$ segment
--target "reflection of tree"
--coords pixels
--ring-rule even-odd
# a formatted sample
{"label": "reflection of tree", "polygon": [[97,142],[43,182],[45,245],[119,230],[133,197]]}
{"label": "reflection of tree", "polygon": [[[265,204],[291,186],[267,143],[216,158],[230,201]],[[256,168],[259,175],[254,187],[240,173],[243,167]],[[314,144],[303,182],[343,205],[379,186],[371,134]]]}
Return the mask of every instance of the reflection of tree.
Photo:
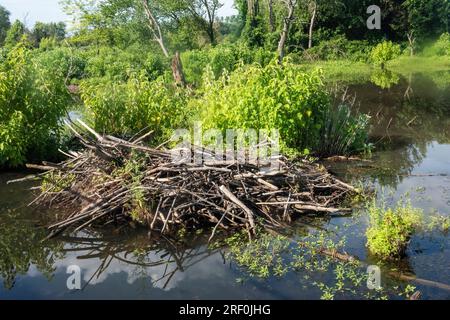
{"label": "reflection of tree", "polygon": [[443,71],[439,72],[436,72],[429,74],[430,79],[431,79],[440,90],[447,90],[447,93],[450,86],[450,71]]}
{"label": "reflection of tree", "polygon": [[[436,74],[413,74],[388,90],[380,90],[372,84],[356,84],[349,87],[348,94],[356,96],[360,111],[372,115],[371,141],[375,144],[376,149],[373,165],[352,166],[349,170],[353,174],[370,176],[377,179],[381,185],[395,187],[421,163],[426,156],[427,149],[432,142],[436,141],[442,144],[450,144],[450,90],[446,90],[436,84]],[[448,77],[450,73],[439,73],[439,77]]]}
{"label": "reflection of tree", "polygon": [[26,274],[32,264],[44,275],[50,280],[54,271],[54,262],[61,257],[60,250],[62,248],[53,241],[42,242],[46,235],[45,230],[36,227],[32,221],[23,219],[14,213],[0,213],[0,276],[3,280],[4,288],[11,289],[14,285],[17,276]]}
{"label": "reflection of tree", "polygon": [[400,80],[400,76],[398,74],[386,69],[376,69],[371,76],[371,82],[383,89],[388,89],[392,87],[393,86],[398,84]]}

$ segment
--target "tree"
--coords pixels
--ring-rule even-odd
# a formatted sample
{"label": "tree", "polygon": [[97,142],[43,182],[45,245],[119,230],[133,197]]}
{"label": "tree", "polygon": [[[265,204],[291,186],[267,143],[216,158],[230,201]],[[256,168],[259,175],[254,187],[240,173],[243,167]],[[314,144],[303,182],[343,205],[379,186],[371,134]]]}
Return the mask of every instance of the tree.
{"label": "tree", "polygon": [[314,25],[316,17],[317,11],[317,2],[316,0],[312,0],[309,4],[309,12],[311,13],[311,17],[309,29],[309,33],[308,48],[311,49],[312,47],[313,33]]}
{"label": "tree", "polygon": [[284,57],[285,53],[285,47],[291,25],[294,20],[294,15],[295,9],[297,5],[297,0],[282,0],[286,6],[287,8],[287,14],[284,20],[283,28],[281,34],[280,39],[277,50],[278,54],[279,63],[281,63]]}
{"label": "tree", "polygon": [[9,29],[11,25],[9,20],[10,12],[6,10],[3,6],[0,5],[0,45],[2,45],[6,37],[8,29]]}
{"label": "tree", "polygon": [[413,33],[415,37],[422,39],[431,38],[436,38],[443,33],[449,31],[450,15],[450,1],[446,0],[407,0],[402,4],[407,11],[407,20],[410,27],[409,32]]}
{"label": "tree", "polygon": [[16,20],[12,25],[8,31],[6,35],[5,41],[4,43],[6,48],[11,48],[21,41],[22,37],[26,34],[26,29],[24,24],[18,20]]}
{"label": "tree", "polygon": [[47,38],[53,38],[59,41],[64,40],[66,33],[66,27],[65,23],[61,22],[57,23],[48,23],[36,22],[31,35],[34,41],[36,46],[40,46],[39,45],[42,39]]}
{"label": "tree", "polygon": [[205,31],[209,38],[211,44],[214,45],[216,44],[216,33],[215,26],[217,15],[217,11],[224,5],[218,1],[220,0],[187,0],[186,5],[189,13],[190,13],[201,29]]}

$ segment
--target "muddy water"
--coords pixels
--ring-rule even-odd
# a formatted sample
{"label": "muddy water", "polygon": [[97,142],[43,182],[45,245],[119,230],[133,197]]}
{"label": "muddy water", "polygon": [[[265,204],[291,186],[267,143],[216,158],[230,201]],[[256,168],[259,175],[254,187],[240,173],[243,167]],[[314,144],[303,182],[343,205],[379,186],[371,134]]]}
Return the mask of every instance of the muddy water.
{"label": "muddy water", "polygon": [[[279,276],[273,275],[263,278],[252,276],[248,269],[239,265],[227,253],[227,248],[209,250],[200,236],[182,245],[165,241],[151,242],[145,230],[108,230],[84,232],[46,242],[39,241],[45,237],[45,213],[25,206],[32,199],[31,182],[6,185],[6,181],[23,176],[23,173],[0,173],[0,299],[225,299],[320,299],[328,287],[336,286],[337,268],[317,270],[313,267],[287,271]],[[371,141],[377,146],[370,162],[328,163],[329,169],[348,180],[362,181],[379,191],[387,205],[392,204],[405,195],[411,198],[414,205],[423,208],[428,215],[438,212],[443,215],[450,215],[450,73],[428,75],[414,74],[406,77],[389,75],[385,77],[376,74],[368,83],[350,84],[348,93],[356,96],[358,109],[372,115]],[[447,234],[437,231],[423,231],[413,236],[404,260],[384,266],[432,281],[450,284],[450,242]],[[365,247],[367,216],[363,210],[358,210],[353,216],[315,219],[313,227],[310,221],[300,221],[289,233],[291,249],[307,235],[321,230],[335,239],[347,238],[343,250],[374,266],[380,262],[369,255]],[[391,289],[386,296],[394,299],[403,298],[392,292],[403,290],[409,283],[422,292],[424,299],[450,299],[450,292],[435,287],[414,282],[398,281],[383,275],[382,287]],[[359,299],[367,297],[368,290],[364,281],[352,289],[334,294],[336,299]],[[70,291],[67,286],[67,268],[73,265],[80,266],[82,290]],[[283,259],[289,263],[293,259],[288,250],[283,253]]]}

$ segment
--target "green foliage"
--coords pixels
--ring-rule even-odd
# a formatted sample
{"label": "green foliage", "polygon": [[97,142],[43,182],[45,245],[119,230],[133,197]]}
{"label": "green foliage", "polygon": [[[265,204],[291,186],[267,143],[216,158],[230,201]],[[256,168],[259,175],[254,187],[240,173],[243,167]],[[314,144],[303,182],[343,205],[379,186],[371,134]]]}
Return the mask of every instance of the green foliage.
{"label": "green foliage", "polygon": [[370,225],[366,232],[367,238],[367,246],[370,252],[378,256],[382,259],[398,258],[404,256],[411,237],[418,227],[421,225],[423,217],[423,211],[414,207],[408,202],[398,202],[395,208],[386,208],[385,205],[378,206],[375,200],[367,207],[370,219]]}
{"label": "green foliage", "polygon": [[46,49],[42,47],[46,43],[45,38],[41,43],[41,48],[42,49],[33,52],[33,62],[38,65],[39,65],[48,70],[53,69],[55,73],[59,75],[68,81],[74,79],[80,79],[84,77],[87,62],[80,52],[74,49],[67,47],[58,47]]}
{"label": "green foliage", "polygon": [[358,61],[365,62],[369,59],[371,47],[367,41],[359,41],[355,40],[351,41],[347,40],[344,35],[339,35],[329,40],[325,40],[321,42],[317,45],[305,51],[303,55],[305,58],[315,60],[334,60],[347,59],[353,61]]}
{"label": "green foliage", "polygon": [[450,34],[448,33],[443,33],[440,37],[431,47],[424,49],[423,55],[427,56],[449,56],[450,58]]}
{"label": "green foliage", "polygon": [[247,64],[256,63],[264,66],[268,64],[273,57],[272,53],[261,48],[252,49],[245,45],[241,44],[222,44],[215,47],[210,47],[199,50],[193,50],[185,52],[181,56],[186,79],[190,83],[197,85],[201,84],[203,73],[208,66],[213,72],[215,77],[218,78],[225,71],[230,72],[234,70],[241,64]]}
{"label": "green foliage", "polygon": [[323,157],[335,155],[348,155],[358,153],[370,152],[372,146],[367,144],[369,123],[370,118],[368,115],[362,114],[353,115],[350,108],[346,105],[341,105],[336,108],[328,108],[324,117],[324,122],[321,128],[316,145],[312,148],[315,154]]}
{"label": "green foliage", "polygon": [[275,237],[268,234],[264,233],[256,239],[250,242],[248,240],[248,236],[241,233],[236,233],[236,234],[226,239],[225,242],[229,248],[229,254],[236,262],[240,266],[246,269],[251,276],[262,278],[267,278],[273,274],[279,276],[283,276],[288,270],[286,264],[281,257],[281,254],[289,248],[289,241],[287,238],[280,236]]}
{"label": "green foliage", "polygon": [[43,39],[48,38],[52,38],[58,41],[63,41],[66,35],[66,26],[63,22],[55,23],[48,23],[36,22],[34,27],[31,33],[31,37],[34,42],[36,47],[38,47]]}
{"label": "green foliage", "polygon": [[9,21],[10,12],[6,10],[3,6],[0,5],[0,47],[2,44],[6,37],[8,29],[10,28],[10,19]]}
{"label": "green foliage", "polygon": [[[329,96],[326,92],[319,69],[308,73],[302,72],[300,68],[288,62],[281,66],[274,62],[265,67],[255,66],[244,66],[229,75],[225,75],[216,81],[208,81],[204,86],[205,92],[203,97],[195,102],[197,106],[201,106],[204,125],[208,128],[216,128],[221,130],[241,128],[246,129],[265,130],[278,129],[282,140],[282,146],[286,148],[294,148],[302,152],[316,151],[316,147],[323,141],[321,137],[325,127],[331,105]],[[348,148],[346,151],[362,149],[354,143],[360,143],[359,137],[363,134],[353,131],[363,129],[355,125],[357,122],[352,120],[343,124],[339,131],[343,133],[353,132],[354,136],[347,144]]]}
{"label": "green foliage", "polygon": [[4,46],[9,49],[13,48],[14,46],[22,40],[22,38],[26,33],[26,29],[24,24],[18,20],[16,20],[11,26],[7,33],[6,32],[6,37],[4,42]]}
{"label": "green foliage", "polygon": [[406,9],[407,15],[407,25],[414,33],[416,37],[420,39],[435,38],[444,32],[448,31],[449,24],[450,4],[448,0],[406,0],[403,4],[403,8]]}
{"label": "green foliage", "polygon": [[371,52],[371,59],[374,64],[383,67],[386,63],[387,62],[396,58],[401,55],[401,50],[400,46],[390,41],[383,41],[373,48]]}
{"label": "green foliage", "polygon": [[86,57],[87,62],[86,69],[86,77],[91,78],[105,78],[111,81],[125,81],[134,73],[139,73],[143,70],[149,80],[154,80],[165,72],[166,64],[166,60],[159,55],[152,53],[144,52],[135,47],[124,50],[114,47],[102,47],[94,51],[89,51],[84,54]]}
{"label": "green foliage", "polygon": [[167,84],[161,79],[149,81],[145,74],[131,75],[127,82],[120,82],[88,80],[83,81],[80,86],[82,99],[86,108],[87,117],[93,124],[96,130],[110,134],[129,135],[145,129],[154,130],[153,136],[156,141],[164,137],[167,138],[170,134],[172,129],[183,127],[187,118],[186,103],[187,96],[184,90]]}
{"label": "green foliage", "polygon": [[59,70],[52,65],[44,65],[32,59],[29,51],[22,41],[10,51],[5,60],[0,65],[0,165],[17,166],[22,164],[28,159],[38,160],[43,157],[51,157],[52,153],[56,148],[60,133],[59,126],[61,117],[65,114],[71,100],[64,81],[66,76]]}

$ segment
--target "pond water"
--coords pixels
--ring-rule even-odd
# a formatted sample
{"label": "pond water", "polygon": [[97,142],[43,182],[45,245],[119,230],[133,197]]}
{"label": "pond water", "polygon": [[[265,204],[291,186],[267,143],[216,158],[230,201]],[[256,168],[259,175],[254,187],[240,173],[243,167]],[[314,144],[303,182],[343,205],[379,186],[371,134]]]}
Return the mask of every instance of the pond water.
{"label": "pond water", "polygon": [[[322,268],[316,265],[299,268],[290,268],[261,277],[254,276],[248,268],[237,263],[227,248],[209,249],[201,235],[181,244],[175,244],[168,240],[151,242],[145,230],[125,229],[121,230],[111,229],[83,232],[42,242],[46,235],[44,228],[48,214],[26,206],[33,198],[29,183],[5,184],[8,180],[24,177],[24,173],[7,172],[0,175],[0,299],[318,299],[333,291],[336,299],[359,299],[377,295],[367,288],[365,280],[355,284],[349,291],[336,290],[340,272],[339,265],[331,264]],[[412,199],[413,205],[422,208],[428,216],[437,212],[448,217],[450,209],[450,72],[433,74],[415,74],[405,77],[391,73],[374,75],[364,83],[348,84],[348,95],[356,96],[356,107],[372,116],[371,141],[377,146],[371,161],[344,163],[324,163],[331,171],[349,181],[361,181],[379,190],[379,194],[389,206],[405,195]],[[414,235],[408,248],[407,257],[400,261],[382,266],[382,287],[388,290],[382,295],[393,299],[402,298],[397,294],[411,284],[421,291],[423,299],[450,299],[450,291],[435,286],[435,282],[450,284],[450,241],[447,233],[437,230],[420,232]],[[289,245],[280,254],[283,264],[289,265],[295,258],[291,253],[306,236],[317,234],[318,230],[333,239],[347,239],[341,250],[355,256],[370,265],[380,265],[379,261],[369,255],[365,246],[366,239],[367,215],[363,210],[356,210],[352,217],[326,217],[302,219],[288,232]],[[74,264],[81,268],[82,290],[71,291],[67,287],[67,268]],[[388,269],[431,281],[427,283],[395,279],[383,271]]]}

